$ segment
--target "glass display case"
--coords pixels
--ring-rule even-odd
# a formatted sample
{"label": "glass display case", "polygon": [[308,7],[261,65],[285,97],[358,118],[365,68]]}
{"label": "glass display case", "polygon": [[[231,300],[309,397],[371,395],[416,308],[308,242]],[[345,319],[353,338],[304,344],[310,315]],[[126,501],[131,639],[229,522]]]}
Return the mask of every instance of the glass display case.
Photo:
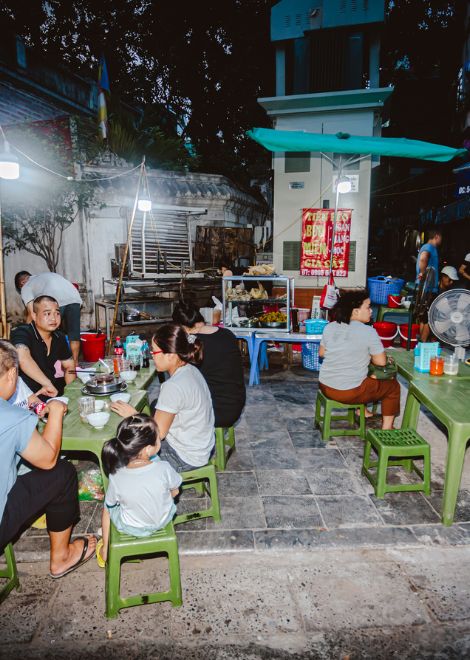
{"label": "glass display case", "polygon": [[228,328],[256,328],[268,331],[284,331],[291,332],[291,310],[294,298],[294,279],[280,275],[276,276],[232,276],[223,278],[223,318],[224,326]]}

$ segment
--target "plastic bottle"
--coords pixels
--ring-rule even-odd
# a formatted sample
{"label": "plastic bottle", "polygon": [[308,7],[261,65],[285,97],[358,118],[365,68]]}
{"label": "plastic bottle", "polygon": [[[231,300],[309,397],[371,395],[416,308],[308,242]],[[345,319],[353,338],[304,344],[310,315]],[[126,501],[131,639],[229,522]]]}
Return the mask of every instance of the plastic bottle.
{"label": "plastic bottle", "polygon": [[114,355],[121,356],[124,354],[124,349],[121,340],[119,336],[117,336],[114,345]]}
{"label": "plastic bottle", "polygon": [[142,364],[143,368],[148,368],[150,365],[150,353],[149,346],[147,341],[144,341],[142,348]]}

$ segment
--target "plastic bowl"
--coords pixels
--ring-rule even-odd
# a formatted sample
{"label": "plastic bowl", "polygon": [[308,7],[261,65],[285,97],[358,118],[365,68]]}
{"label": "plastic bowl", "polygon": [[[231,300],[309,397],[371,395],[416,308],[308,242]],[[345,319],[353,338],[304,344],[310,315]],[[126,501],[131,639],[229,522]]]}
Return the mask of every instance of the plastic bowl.
{"label": "plastic bowl", "polygon": [[103,400],[95,399],[94,404],[95,413],[96,412],[100,412],[104,409],[105,403],[105,401]]}
{"label": "plastic bowl", "polygon": [[121,371],[120,374],[121,377],[125,382],[130,383],[128,382],[133,382],[137,376],[137,372],[135,371],[127,370],[125,371]]}
{"label": "plastic bowl", "polygon": [[89,381],[93,374],[94,373],[79,371],[78,368],[76,374],[81,381],[81,382],[85,384]]}
{"label": "plastic bowl", "polygon": [[131,394],[124,392],[120,393],[116,393],[111,395],[110,398],[112,402],[122,401],[122,402],[126,403],[130,402]]}
{"label": "plastic bowl", "polygon": [[94,412],[96,413],[91,413],[87,415],[87,420],[92,426],[98,430],[104,428],[108,421],[110,417],[110,413],[106,412]]}
{"label": "plastic bowl", "polygon": [[58,397],[53,397],[47,400],[47,404],[48,403],[51,401],[56,400],[61,402],[66,405],[68,405],[69,401],[69,398],[65,396],[56,396]]}

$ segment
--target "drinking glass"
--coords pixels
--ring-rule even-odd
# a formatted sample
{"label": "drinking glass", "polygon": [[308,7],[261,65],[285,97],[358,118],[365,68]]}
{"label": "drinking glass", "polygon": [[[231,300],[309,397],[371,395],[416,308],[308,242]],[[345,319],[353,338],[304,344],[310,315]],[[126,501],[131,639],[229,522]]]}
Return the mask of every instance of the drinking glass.
{"label": "drinking glass", "polygon": [[457,375],[459,370],[458,360],[456,359],[454,354],[446,356],[444,363],[444,374],[449,375]]}
{"label": "drinking glass", "polygon": [[130,365],[131,369],[135,371],[139,371],[141,367],[141,356],[139,355],[132,355],[130,359]]}
{"label": "drinking glass", "polygon": [[96,410],[94,405],[95,401],[93,397],[81,397],[78,401],[79,412],[81,420],[87,423],[87,415],[92,413]]}
{"label": "drinking glass", "polygon": [[430,375],[438,376],[443,375],[444,371],[444,357],[434,356],[436,357],[431,357],[430,362]]}

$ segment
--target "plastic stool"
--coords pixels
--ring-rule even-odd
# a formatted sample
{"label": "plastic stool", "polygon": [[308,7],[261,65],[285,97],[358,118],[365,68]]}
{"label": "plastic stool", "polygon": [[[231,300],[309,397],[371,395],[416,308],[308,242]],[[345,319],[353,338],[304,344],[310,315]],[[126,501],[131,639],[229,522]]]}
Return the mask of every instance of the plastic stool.
{"label": "plastic stool", "polygon": [[[415,430],[409,429],[383,430],[370,429],[367,434],[365,446],[362,472],[374,487],[376,498],[383,498],[386,492],[424,491],[426,495],[430,495],[431,490],[430,485],[431,471],[430,446]],[[388,485],[386,479],[388,466],[403,466],[409,472],[415,471],[423,481],[419,483]],[[417,468],[412,459],[420,457],[424,459],[424,474]],[[370,455],[372,446],[378,452],[378,461],[370,461]],[[371,473],[369,468],[378,468],[375,478]]]}
{"label": "plastic stool", "polygon": [[[338,402],[328,398],[318,389],[316,402],[315,419],[315,423],[321,430],[323,440],[327,440],[332,436],[359,436],[364,439],[366,430],[365,423],[365,404],[346,404]],[[330,423],[337,421],[348,421],[352,428],[332,428]],[[347,411],[347,414],[332,415],[333,409],[343,409]],[[359,419],[359,427],[356,426],[355,411],[357,408],[360,412]],[[321,414],[321,409],[323,405],[324,410],[323,417]]]}
{"label": "plastic stool", "polygon": [[[215,429],[215,453],[210,462],[215,466],[218,471],[224,471],[226,467],[228,456],[231,451],[235,449],[235,433],[233,425],[232,427],[226,428],[219,427]],[[226,448],[228,449],[226,453]]]}
{"label": "plastic stool", "polygon": [[[171,601],[173,606],[180,606],[182,602],[178,545],[172,521],[166,527],[150,536],[142,537],[135,537],[119,532],[111,521],[108,555],[106,565],[106,618],[116,618],[121,609],[134,606],[165,601]],[[164,553],[168,554],[170,585],[168,591],[134,595],[122,598],[120,594],[121,568],[121,561],[126,558],[139,557],[157,553]]]}
{"label": "plastic stool", "polygon": [[13,546],[10,542],[4,549],[4,554],[6,562],[6,568],[1,570],[0,571],[0,578],[7,578],[8,580],[7,584],[3,586],[0,592],[0,603],[3,602],[14,588],[18,589],[20,584],[17,572],[16,563],[13,548]]}
{"label": "plastic stool", "polygon": [[[181,472],[182,481],[182,489],[195,488],[196,491],[202,494],[206,493],[210,495],[211,505],[209,508],[204,510],[176,515],[173,521],[175,525],[212,516],[215,522],[220,522],[221,520],[216,471],[214,465],[210,464],[191,471]],[[210,483],[208,489],[206,482]]]}

